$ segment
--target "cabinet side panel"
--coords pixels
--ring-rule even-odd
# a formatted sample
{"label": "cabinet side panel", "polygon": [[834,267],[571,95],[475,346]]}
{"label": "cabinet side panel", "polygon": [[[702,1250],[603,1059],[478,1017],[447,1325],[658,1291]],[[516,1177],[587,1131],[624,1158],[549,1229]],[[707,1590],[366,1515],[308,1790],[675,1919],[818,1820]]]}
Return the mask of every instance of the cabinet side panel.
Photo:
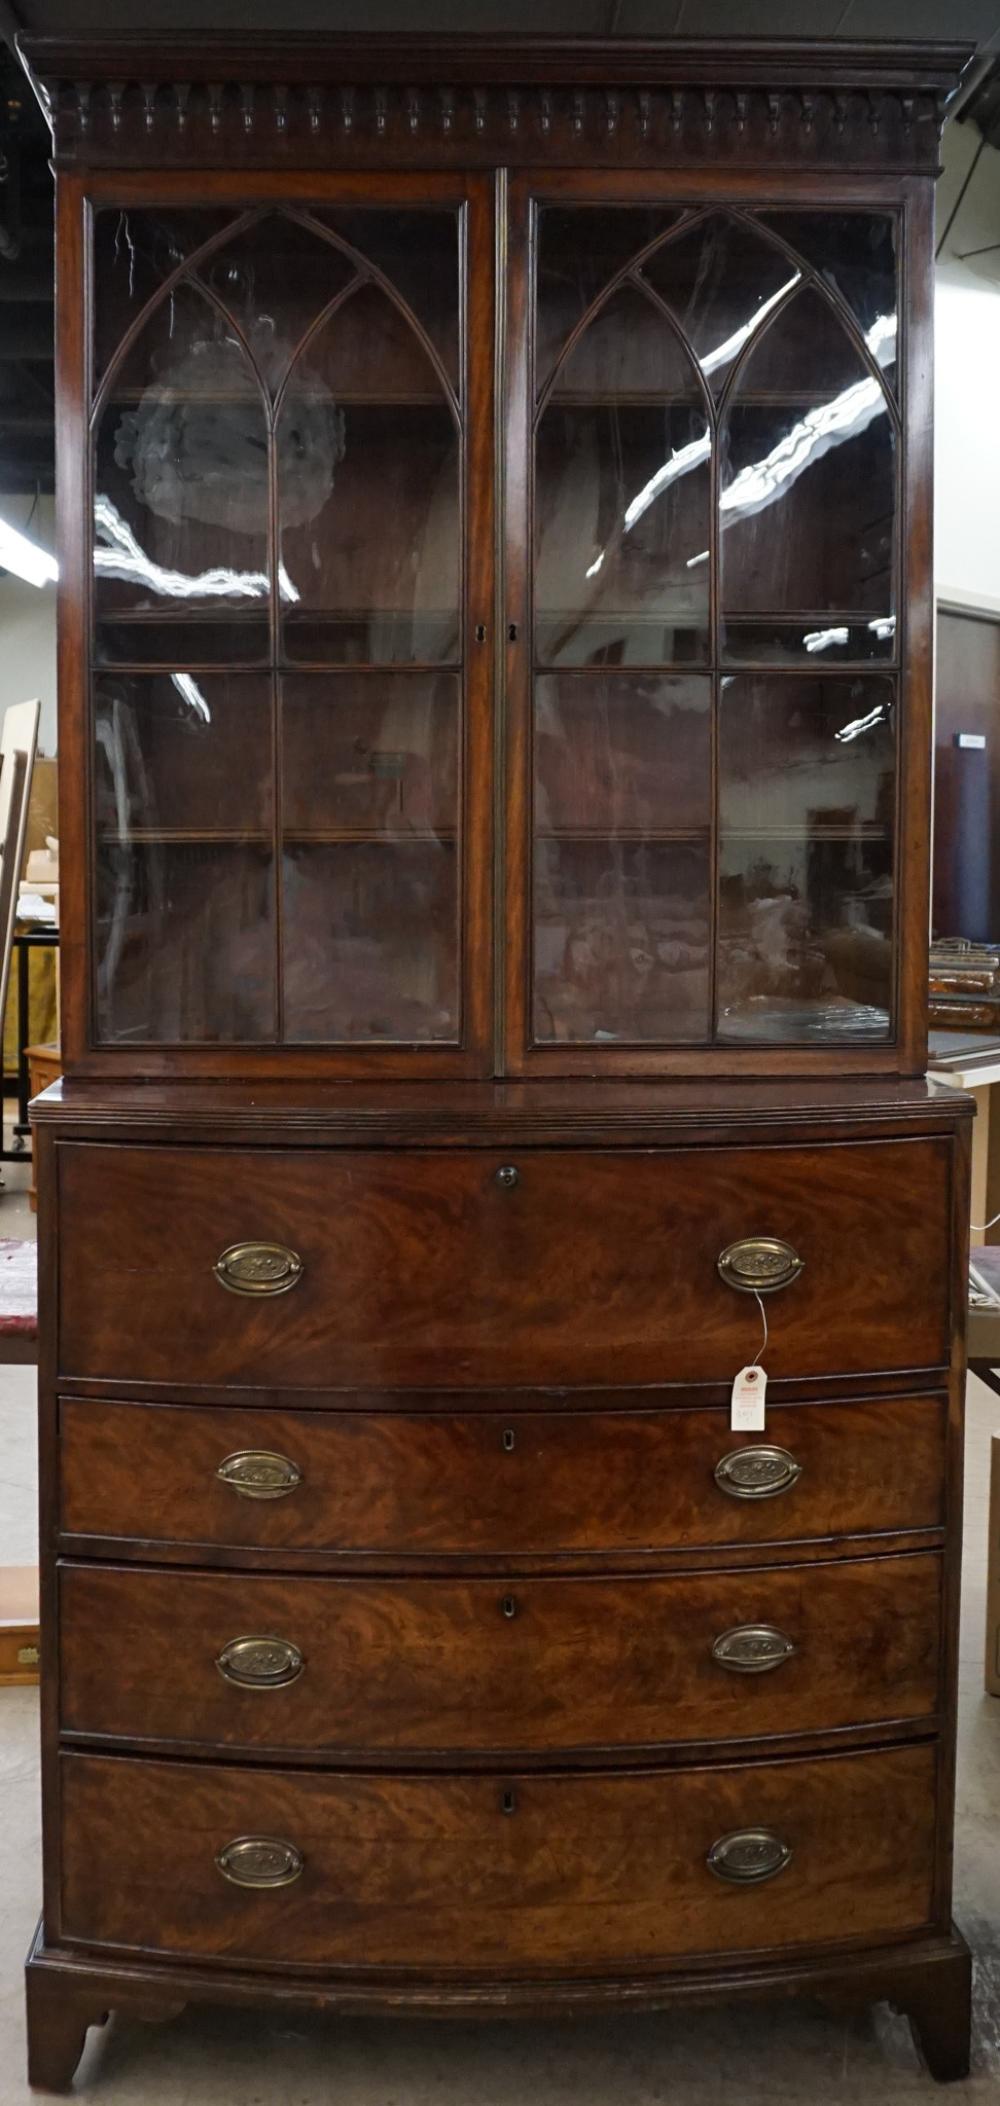
{"label": "cabinet side panel", "polygon": [[60,1027],[63,1073],[73,1073],[87,1050],[89,1007],[87,940],[89,758],[87,735],[88,698],[87,473],[87,348],[89,309],[86,273],[87,206],[80,177],[62,172],[56,186],[56,511],[59,570],[58,599],[58,687],[59,803],[61,855],[60,926]]}

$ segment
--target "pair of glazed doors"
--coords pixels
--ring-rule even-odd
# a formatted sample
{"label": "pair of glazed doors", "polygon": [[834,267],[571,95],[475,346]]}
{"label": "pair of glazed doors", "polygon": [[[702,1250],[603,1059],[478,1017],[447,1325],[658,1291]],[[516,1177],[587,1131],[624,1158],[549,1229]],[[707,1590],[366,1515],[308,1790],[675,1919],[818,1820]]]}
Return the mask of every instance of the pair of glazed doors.
{"label": "pair of glazed doors", "polygon": [[901,957],[921,915],[919,851],[903,898],[907,811],[920,805],[925,725],[901,722],[926,683],[901,522],[920,513],[920,458],[905,447],[906,399],[923,385],[903,324],[908,199],[804,180],[755,189],[670,175],[394,175],[98,181],[82,207],[80,256],[88,284],[74,413],[87,466],[76,564],[81,647],[62,699],[86,762],[85,881],[80,902],[88,1047],[131,1070],[280,1068],[387,1076],[905,1067],[916,1018],[900,1015]]}

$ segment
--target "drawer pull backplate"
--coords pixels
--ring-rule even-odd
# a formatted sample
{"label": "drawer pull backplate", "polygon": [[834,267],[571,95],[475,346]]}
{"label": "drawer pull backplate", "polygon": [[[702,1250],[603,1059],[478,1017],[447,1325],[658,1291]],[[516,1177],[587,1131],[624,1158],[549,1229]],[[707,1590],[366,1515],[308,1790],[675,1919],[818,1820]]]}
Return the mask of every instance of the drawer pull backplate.
{"label": "drawer pull backplate", "polygon": [[269,1451],[238,1451],[226,1457],[216,1470],[216,1477],[231,1488],[241,1497],[258,1500],[271,1500],[283,1497],[294,1491],[302,1481],[302,1473],[296,1464],[286,1456]]}
{"label": "drawer pull backplate", "polygon": [[295,1286],[303,1273],[303,1263],[297,1253],[282,1245],[262,1242],[240,1242],[229,1247],[220,1255],[213,1268],[215,1276],[222,1286],[234,1293],[247,1296],[272,1296],[285,1293]]}
{"label": "drawer pull backplate", "polygon": [[728,1286],[749,1293],[765,1293],[777,1291],[793,1282],[802,1271],[804,1264],[791,1245],[781,1239],[763,1236],[755,1236],[739,1240],[726,1247],[717,1258],[717,1269],[722,1279]]}
{"label": "drawer pull backplate", "polygon": [[293,1643],[275,1636],[243,1636],[232,1639],[224,1647],[215,1662],[223,1678],[241,1688],[260,1689],[283,1687],[296,1680],[303,1670],[304,1662],[302,1653]]}
{"label": "drawer pull backplate", "polygon": [[715,1480],[720,1489],[735,1498],[757,1499],[775,1496],[789,1490],[801,1478],[802,1468],[788,1451],[778,1446],[760,1444],[732,1450],[721,1458],[714,1471]]}
{"label": "drawer pull backplate", "polygon": [[734,1884],[756,1884],[772,1879],[786,1868],[792,1857],[792,1850],[772,1830],[761,1827],[732,1832],[721,1837],[714,1843],[707,1856],[707,1867],[718,1877]]}
{"label": "drawer pull backplate", "polygon": [[238,1886],[255,1889],[277,1888],[291,1884],[301,1875],[305,1864],[302,1853],[292,1844],[279,1839],[263,1836],[246,1836],[232,1840],[219,1851],[215,1861],[218,1869],[227,1880]]}
{"label": "drawer pull backplate", "polygon": [[712,1657],[721,1666],[731,1671],[744,1674],[761,1674],[777,1668],[796,1652],[795,1644],[776,1627],[761,1623],[735,1627],[719,1635],[712,1645]]}

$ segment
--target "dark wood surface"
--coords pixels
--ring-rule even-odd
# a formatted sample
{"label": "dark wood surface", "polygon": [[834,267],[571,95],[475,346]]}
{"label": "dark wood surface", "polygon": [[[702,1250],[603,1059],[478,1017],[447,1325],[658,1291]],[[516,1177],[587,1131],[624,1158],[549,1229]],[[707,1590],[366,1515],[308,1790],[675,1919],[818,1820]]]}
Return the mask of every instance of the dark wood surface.
{"label": "dark wood surface", "polygon": [[28,64],[46,86],[61,162],[175,164],[273,166],[282,148],[306,165],[470,165],[562,159],[593,166],[658,167],[666,160],[702,171],[712,160],[755,171],[772,166],[834,169],[935,168],[944,105],[971,54],[966,46],[910,43],[729,40],[723,53],[685,39],[419,36],[248,40],[187,37],[175,48],[158,39],[34,38],[24,41]]}
{"label": "dark wood surface", "polygon": [[693,1081],[622,1081],[607,1077],[549,1082],[511,1080],[451,1085],[445,1090],[425,1082],[377,1082],[360,1076],[350,1083],[214,1081],[117,1080],[112,1092],[101,1078],[62,1078],[34,1100],[30,1113],[34,1127],[57,1126],[60,1137],[154,1140],[200,1140],[291,1145],[442,1146],[651,1144],[688,1136],[704,1147],[730,1140],[745,1144],[779,1127],[781,1141],[851,1137],[871,1131],[892,1137],[913,1130],[953,1134],[956,1122],[974,1117],[973,1099],[930,1077],[853,1079],[839,1074],[792,1083],[772,1078]]}
{"label": "dark wood surface", "polygon": [[[928,1745],[791,1763],[621,1776],[373,1777],[196,1766],[67,1753],[62,1759],[62,1939],[138,1953],[255,1961],[265,1966],[350,1966],[363,1953],[366,1966],[534,1972],[653,1966],[679,1956],[858,1943],[917,1932],[931,1923],[930,1855],[934,1829],[935,1753]],[[786,1871],[757,1887],[733,1888],[706,1869],[705,1856],[719,1838],[748,1825],[784,1830],[795,1851]],[[307,1862],[295,1884],[269,1892],[236,1889],[219,1876],[214,1857],[231,1838],[269,1835],[295,1845]]]}
{"label": "dark wood surface", "polygon": [[[770,1993],[890,1999],[909,2016],[934,2075],[968,2068],[969,1955],[950,1927],[970,1104],[924,1084],[930,653],[931,182],[944,103],[964,58],[953,49],[576,42],[344,42],[34,45],[52,97],[58,162],[60,674],[66,1080],[37,1105],[41,1273],[44,1921],[28,1970],[31,2079],[66,2087],[88,2028],[110,2007],[155,2019],[194,1999],[385,2012],[617,2008]],[[471,708],[459,758],[465,1003],[460,1047],[97,1046],[88,859],[95,811],[89,709],[93,213],[400,202],[467,201],[467,504],[462,585]],[[900,540],[891,666],[900,683],[893,1042],[832,1048],[556,1046],[529,1056],[530,807],[532,200],[568,207],[584,191],[609,206],[866,211],[895,217],[904,300],[895,484]],[[756,1504],[727,1499],[713,1473],[729,1446],[727,1387],[763,1338],[758,1307],[717,1278],[722,1245],[747,1234],[786,1236],[806,1262],[800,1280],[768,1300],[769,1437],[802,1464],[793,1489]],[[306,1262],[301,1282],[271,1302],[229,1296],[211,1272],[225,1245],[247,1238],[286,1241]],[[303,1674],[283,1690],[230,1690],[214,1660],[257,1622],[302,1647]],[[713,1842],[744,1825],[773,1828],[793,1854],[773,1880],[736,1888],[706,1868]],[[710,1659],[718,1626],[787,1622],[798,1650],[769,1676],[733,1677]],[[304,1854],[301,1878],[270,1892],[231,1886],[215,1860],[233,1838],[282,1837]],[[293,1457],[302,1483],[276,1503],[244,1502],[214,1475],[227,1455],[260,1444]]]}
{"label": "dark wood surface", "polygon": [[[61,1147],[59,1361],[64,1374],[161,1383],[287,1383],[397,1387],[543,1384],[722,1381],[754,1356],[763,1340],[754,1298],[724,1285],[715,1269],[719,1253],[740,1236],[769,1235],[786,1239],[805,1262],[801,1277],[769,1299],[768,1369],[774,1377],[944,1366],[948,1356],[948,1155],[944,1142],[917,1140],[806,1151],[544,1154],[526,1156],[511,1190],[496,1179],[506,1166],[486,1156],[442,1153],[225,1156],[212,1151]],[[303,1260],[302,1277],[288,1293],[259,1300],[228,1294],[212,1273],[225,1249],[247,1238],[285,1245]]]}
{"label": "dark wood surface", "polygon": [[[459,1412],[430,1397],[424,1409],[274,1411],[265,1407],[152,1405],[66,1397],[59,1406],[60,1538],[64,1550],[162,1557],[167,1551],[213,1563],[225,1551],[252,1561],[361,1560],[386,1567],[403,1558],[446,1567],[457,1560],[580,1561],[712,1546],[720,1549],[939,1529],[944,1522],[946,1402],[939,1394],[806,1406],[781,1404],[769,1410],[765,1439],[788,1452],[802,1473],[786,1490],[763,1499],[733,1498],[716,1485],[715,1468],[728,1453],[755,1444],[754,1434],[732,1434],[725,1408],[581,1410],[575,1393],[561,1408],[542,1409],[522,1392],[505,1411]],[[218,1477],[219,1466],[231,1454],[259,1450],[289,1458],[301,1474],[294,1491],[275,1500],[247,1499]]]}
{"label": "dark wood surface", "polygon": [[[562,1751],[656,1748],[786,1737],[935,1717],[939,1699],[941,1559],[923,1554],[741,1572],[618,1579],[339,1580],[130,1570],[68,1564],[60,1573],[61,1701],[64,1735],[207,1753],[310,1754],[330,1762],[368,1759],[390,1750],[408,1760],[486,1755],[535,1763]],[[271,1635],[293,1644],[304,1665],[283,1687],[247,1689],[228,1682],[218,1664],[226,1645],[243,1635]],[[777,1629],[795,1651],[767,1672],[734,1672],[712,1655],[715,1642],[734,1628],[759,1622]]]}

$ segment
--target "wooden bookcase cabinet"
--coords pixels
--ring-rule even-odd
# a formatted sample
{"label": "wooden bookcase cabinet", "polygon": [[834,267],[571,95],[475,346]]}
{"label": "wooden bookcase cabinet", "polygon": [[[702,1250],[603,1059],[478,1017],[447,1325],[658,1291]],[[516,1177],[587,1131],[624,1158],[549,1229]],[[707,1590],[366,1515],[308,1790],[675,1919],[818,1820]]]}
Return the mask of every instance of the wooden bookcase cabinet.
{"label": "wooden bookcase cabinet", "polygon": [[[930,722],[930,271],[938,126],[965,54],[930,47],[606,45],[529,40],[29,46],[53,114],[58,172],[64,1079],[37,1104],[43,1274],[46,1907],[27,1975],[33,2076],[67,2083],[88,2025],[109,2005],[165,2016],[192,1997],[324,2001],[345,2009],[549,2009],[803,1989],[897,2001],[941,2076],[968,2058],[968,1953],[949,1925],[968,1107],[924,1084]],[[727,1438],[726,1386],[758,1344],[753,1287],[772,1290],[768,1443]],[[151,1633],[183,1702],[160,1717],[146,1653]],[[111,1679],[94,1631],[115,1634],[130,1669]],[[565,1875],[551,1892],[541,1866],[553,1835]]]}

